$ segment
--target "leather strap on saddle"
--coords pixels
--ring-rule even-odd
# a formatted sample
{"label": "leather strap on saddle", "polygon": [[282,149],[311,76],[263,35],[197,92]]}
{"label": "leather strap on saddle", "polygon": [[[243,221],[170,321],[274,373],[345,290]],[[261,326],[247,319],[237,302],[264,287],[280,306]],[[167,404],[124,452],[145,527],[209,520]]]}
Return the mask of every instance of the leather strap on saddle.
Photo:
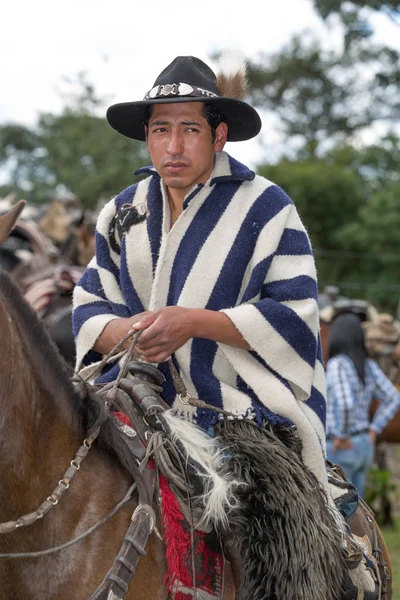
{"label": "leather strap on saddle", "polygon": [[392,596],[392,580],[389,569],[388,563],[385,558],[379,537],[376,523],[372,511],[361,497],[359,500],[359,509],[350,520],[349,524],[354,537],[360,544],[365,549],[365,553],[373,559],[378,571],[380,582],[380,600],[391,600]]}
{"label": "leather strap on saddle", "polygon": [[141,374],[140,383],[127,379],[120,380],[120,388],[116,391],[116,395],[126,395],[126,390],[135,403],[136,419],[132,426],[123,424],[115,418],[115,422],[124,442],[135,459],[136,466],[131,473],[137,484],[138,494],[138,504],[132,515],[130,524],[126,533],[119,552],[110,570],[97,590],[91,596],[89,600],[122,600],[128,591],[130,581],[136,571],[140,558],[146,554],[146,544],[156,524],[156,517],[152,507],[156,481],[156,471],[145,461],[146,451],[146,444],[151,432],[151,427],[160,426],[156,414],[167,407],[161,397],[151,388],[160,383],[158,374],[163,375],[158,371],[154,374],[147,368],[156,369],[150,365],[145,365]]}
{"label": "leather strap on saddle", "polygon": [[[369,579],[362,573],[365,571],[374,572],[374,579],[378,580],[376,585],[380,590],[359,590],[357,599],[364,600],[379,598],[379,600],[392,600],[392,586],[389,565],[385,559],[384,554],[378,533],[378,528],[372,511],[361,497],[356,496],[357,504],[349,503],[350,494],[352,490],[356,491],[353,485],[347,481],[344,471],[340,465],[334,465],[328,461],[327,467],[328,473],[328,480],[333,487],[332,496],[346,520],[352,534],[346,536],[346,561],[352,581],[357,581],[360,586],[362,579]],[[346,504],[353,505],[350,512],[346,508]],[[374,566],[372,567],[368,564],[366,559]]]}

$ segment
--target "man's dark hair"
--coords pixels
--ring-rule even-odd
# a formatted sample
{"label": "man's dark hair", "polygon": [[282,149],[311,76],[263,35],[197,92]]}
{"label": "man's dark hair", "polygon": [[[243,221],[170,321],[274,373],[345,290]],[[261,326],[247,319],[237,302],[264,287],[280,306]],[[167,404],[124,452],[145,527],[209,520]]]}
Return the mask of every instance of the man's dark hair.
{"label": "man's dark hair", "polygon": [[[212,135],[212,141],[214,142],[216,134],[216,130],[218,126],[221,122],[226,122],[226,118],[222,112],[215,106],[211,104],[204,103],[203,110],[203,114],[207,121],[211,129]],[[147,128],[148,126],[152,111],[153,105],[148,105],[145,110],[142,120],[143,125]]]}
{"label": "man's dark hair", "polygon": [[148,126],[152,110],[152,105],[147,105],[149,106],[145,107],[145,111],[142,120],[142,124],[143,122],[144,127],[148,128]]}
{"label": "man's dark hair", "polygon": [[216,134],[216,130],[218,126],[221,122],[226,122],[226,119],[222,112],[215,105],[204,103],[203,114],[207,121],[210,126],[212,133],[212,141],[214,141]]}

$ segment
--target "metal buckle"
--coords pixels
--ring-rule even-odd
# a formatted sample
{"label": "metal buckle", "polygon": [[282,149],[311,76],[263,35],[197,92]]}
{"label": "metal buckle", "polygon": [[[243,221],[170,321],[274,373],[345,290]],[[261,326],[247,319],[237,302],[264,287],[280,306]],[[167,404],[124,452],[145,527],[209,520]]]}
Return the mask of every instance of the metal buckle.
{"label": "metal buckle", "polygon": [[[190,401],[192,397],[187,391],[184,395],[182,394],[178,394],[178,398],[182,404],[186,405],[190,405]],[[188,398],[188,401],[186,401],[182,398]]]}

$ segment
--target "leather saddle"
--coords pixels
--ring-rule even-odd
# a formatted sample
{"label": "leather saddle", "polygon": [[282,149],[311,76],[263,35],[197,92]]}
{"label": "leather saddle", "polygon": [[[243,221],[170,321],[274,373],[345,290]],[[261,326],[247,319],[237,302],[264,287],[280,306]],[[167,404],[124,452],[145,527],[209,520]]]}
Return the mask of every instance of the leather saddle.
{"label": "leather saddle", "polygon": [[[328,479],[332,495],[336,504],[346,521],[350,531],[347,541],[347,563],[349,570],[348,590],[342,600],[350,600],[354,597],[363,600],[392,600],[392,580],[389,555],[372,510],[359,495],[354,485],[347,481],[344,471],[340,466],[327,462]],[[360,582],[363,578],[367,582],[366,589],[355,591],[354,581]],[[368,584],[368,577],[374,582],[374,587]]]}

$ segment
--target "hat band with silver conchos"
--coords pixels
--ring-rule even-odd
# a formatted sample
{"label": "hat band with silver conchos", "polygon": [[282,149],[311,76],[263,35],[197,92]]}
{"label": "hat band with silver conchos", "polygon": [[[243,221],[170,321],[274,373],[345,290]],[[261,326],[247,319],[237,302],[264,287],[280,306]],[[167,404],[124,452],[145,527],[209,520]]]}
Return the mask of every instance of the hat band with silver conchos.
{"label": "hat band with silver conchos", "polygon": [[174,96],[210,97],[218,97],[218,95],[214,93],[204,89],[184,83],[180,82],[181,83],[163,84],[154,87],[144,96],[144,100],[147,100],[161,97]]}

